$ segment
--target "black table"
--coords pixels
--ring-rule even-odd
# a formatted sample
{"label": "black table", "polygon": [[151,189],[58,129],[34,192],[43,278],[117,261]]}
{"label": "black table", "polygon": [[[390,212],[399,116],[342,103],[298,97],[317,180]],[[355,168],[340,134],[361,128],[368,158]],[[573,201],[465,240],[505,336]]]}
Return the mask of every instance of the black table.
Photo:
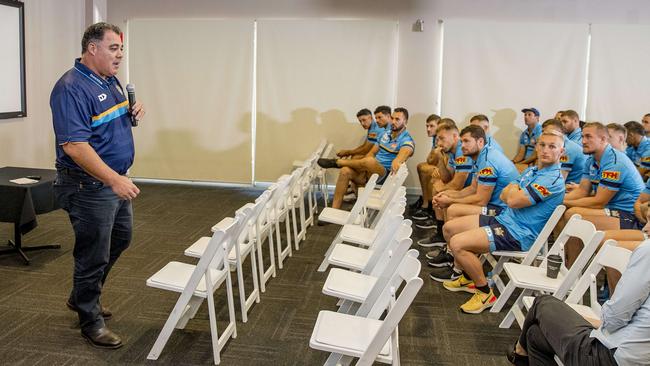
{"label": "black table", "polygon": [[[7,241],[11,249],[0,250],[0,254],[17,253],[22,257],[26,265],[31,262],[24,252],[43,249],[59,249],[61,245],[46,245],[26,247],[22,247],[22,235],[26,234],[37,226],[36,215],[46,213],[59,208],[53,195],[53,186],[56,176],[56,170],[13,167],[2,167],[0,171],[0,222],[7,222],[14,223],[14,240]],[[41,176],[40,180],[33,184],[21,185],[10,182],[10,180],[28,176]]]}

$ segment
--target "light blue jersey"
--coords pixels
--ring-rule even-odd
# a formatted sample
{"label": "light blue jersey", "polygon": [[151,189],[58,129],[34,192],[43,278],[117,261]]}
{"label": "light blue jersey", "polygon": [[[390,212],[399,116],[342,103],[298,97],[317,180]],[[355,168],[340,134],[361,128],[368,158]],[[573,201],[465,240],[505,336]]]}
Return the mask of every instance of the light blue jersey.
{"label": "light blue jersey", "polygon": [[592,193],[596,192],[599,185],[603,185],[606,189],[617,192],[614,196],[607,204],[605,208],[623,211],[630,213],[633,212],[633,206],[641,191],[644,187],[643,180],[632,162],[624,153],[613,148],[608,144],[599,162],[596,162],[592,155],[588,157],[585,164],[585,170],[583,174],[583,179],[588,179],[592,185]]}
{"label": "light blue jersey", "polygon": [[407,147],[414,151],[415,147],[414,141],[406,129],[404,129],[401,133],[394,138],[392,136],[392,131],[390,130],[385,131],[378,141],[379,150],[376,155],[377,161],[385,168],[389,171],[391,170],[391,164],[399,152],[402,147]]}
{"label": "light blue jersey", "polygon": [[367,141],[371,142],[372,144],[376,143],[378,138],[382,136],[386,129],[381,127],[377,124],[375,120],[372,120],[371,125],[368,130],[367,133]]}
{"label": "light blue jersey", "polygon": [[542,132],[542,127],[539,123],[534,126],[532,132],[527,128],[520,134],[519,144],[525,148],[525,152],[524,159],[528,159],[534,153],[536,144]]}
{"label": "light blue jersey", "polygon": [[517,178],[518,172],[511,160],[506,157],[503,153],[497,150],[494,146],[486,145],[479,153],[474,169],[475,176],[479,185],[493,186],[494,188],[489,203],[491,205],[506,208],[505,204],[499,197],[503,189]]}
{"label": "light blue jersey", "polygon": [[503,150],[499,143],[491,135],[487,135],[487,145],[488,145],[503,153]]}
{"label": "light blue jersey", "polygon": [[643,137],[638,147],[628,146],[625,151],[627,155],[634,164],[635,166],[640,167],[646,169],[650,169],[650,141],[647,137]]}
{"label": "light blue jersey", "polygon": [[524,190],[532,206],[521,208],[512,208],[508,207],[495,219],[507,228],[509,233],[520,243],[522,251],[527,251],[532,245],[557,206],[563,203],[565,191],[565,182],[561,174],[559,164],[540,169],[536,166],[528,168],[515,180],[520,189]]}
{"label": "light blue jersey", "polygon": [[566,179],[566,183],[574,183],[579,184],[583,175],[585,163],[587,156],[583,154],[583,151],[581,146],[570,140],[565,135],[564,140],[564,145],[565,153],[560,157],[561,171],[569,171]]}
{"label": "light blue jersey", "polygon": [[650,179],[648,179],[646,184],[644,188],[641,193],[642,193],[650,195]]}
{"label": "light blue jersey", "polygon": [[576,143],[582,147],[582,131],[580,127],[579,127],[574,130],[574,131],[567,135],[568,139]]}
{"label": "light blue jersey", "polygon": [[459,139],[454,154],[448,153],[450,158],[448,164],[455,172],[468,173],[467,179],[464,183],[464,188],[470,185],[473,179],[473,169],[474,163],[472,158],[468,156],[463,155],[462,150],[462,144]]}

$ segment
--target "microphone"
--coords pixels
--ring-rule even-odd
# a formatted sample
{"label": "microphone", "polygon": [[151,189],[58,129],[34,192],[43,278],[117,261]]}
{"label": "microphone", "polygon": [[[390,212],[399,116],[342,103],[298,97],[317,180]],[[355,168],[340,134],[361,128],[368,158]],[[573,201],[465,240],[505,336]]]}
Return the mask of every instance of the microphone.
{"label": "microphone", "polygon": [[[133,84],[127,84],[126,88],[128,97],[129,105],[129,110],[133,107],[136,102],[135,92],[135,88]],[[134,128],[138,126],[138,122],[133,114],[131,114],[131,124]]]}

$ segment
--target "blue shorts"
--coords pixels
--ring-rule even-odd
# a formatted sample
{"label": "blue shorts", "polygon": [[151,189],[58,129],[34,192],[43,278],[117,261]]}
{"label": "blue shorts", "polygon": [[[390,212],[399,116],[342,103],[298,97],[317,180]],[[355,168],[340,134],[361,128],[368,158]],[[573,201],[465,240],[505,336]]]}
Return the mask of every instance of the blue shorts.
{"label": "blue shorts", "polygon": [[503,208],[499,206],[489,204],[486,206],[482,207],[481,215],[490,216],[496,216],[500,214],[503,210]]}
{"label": "blue shorts", "polygon": [[498,222],[494,216],[479,215],[479,226],[486,232],[489,242],[489,252],[500,251],[521,251],[521,245],[509,232],[502,224]]}
{"label": "blue shorts", "polygon": [[385,181],[389,175],[391,171],[388,169],[384,167],[385,171],[385,172],[381,177],[380,175],[376,183],[378,185],[382,185]]}
{"label": "blue shorts", "polygon": [[645,226],[641,224],[633,213],[619,210],[609,209],[605,209],[606,216],[612,217],[619,218],[619,225],[621,230],[625,229],[640,230]]}

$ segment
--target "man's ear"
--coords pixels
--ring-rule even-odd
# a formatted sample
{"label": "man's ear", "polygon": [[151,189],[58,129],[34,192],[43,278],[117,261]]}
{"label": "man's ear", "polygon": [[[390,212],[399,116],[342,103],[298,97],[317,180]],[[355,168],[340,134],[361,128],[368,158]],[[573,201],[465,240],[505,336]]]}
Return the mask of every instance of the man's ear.
{"label": "man's ear", "polygon": [[95,55],[97,51],[97,46],[96,44],[91,42],[91,43],[88,44],[87,50],[86,52],[94,56],[96,56]]}

